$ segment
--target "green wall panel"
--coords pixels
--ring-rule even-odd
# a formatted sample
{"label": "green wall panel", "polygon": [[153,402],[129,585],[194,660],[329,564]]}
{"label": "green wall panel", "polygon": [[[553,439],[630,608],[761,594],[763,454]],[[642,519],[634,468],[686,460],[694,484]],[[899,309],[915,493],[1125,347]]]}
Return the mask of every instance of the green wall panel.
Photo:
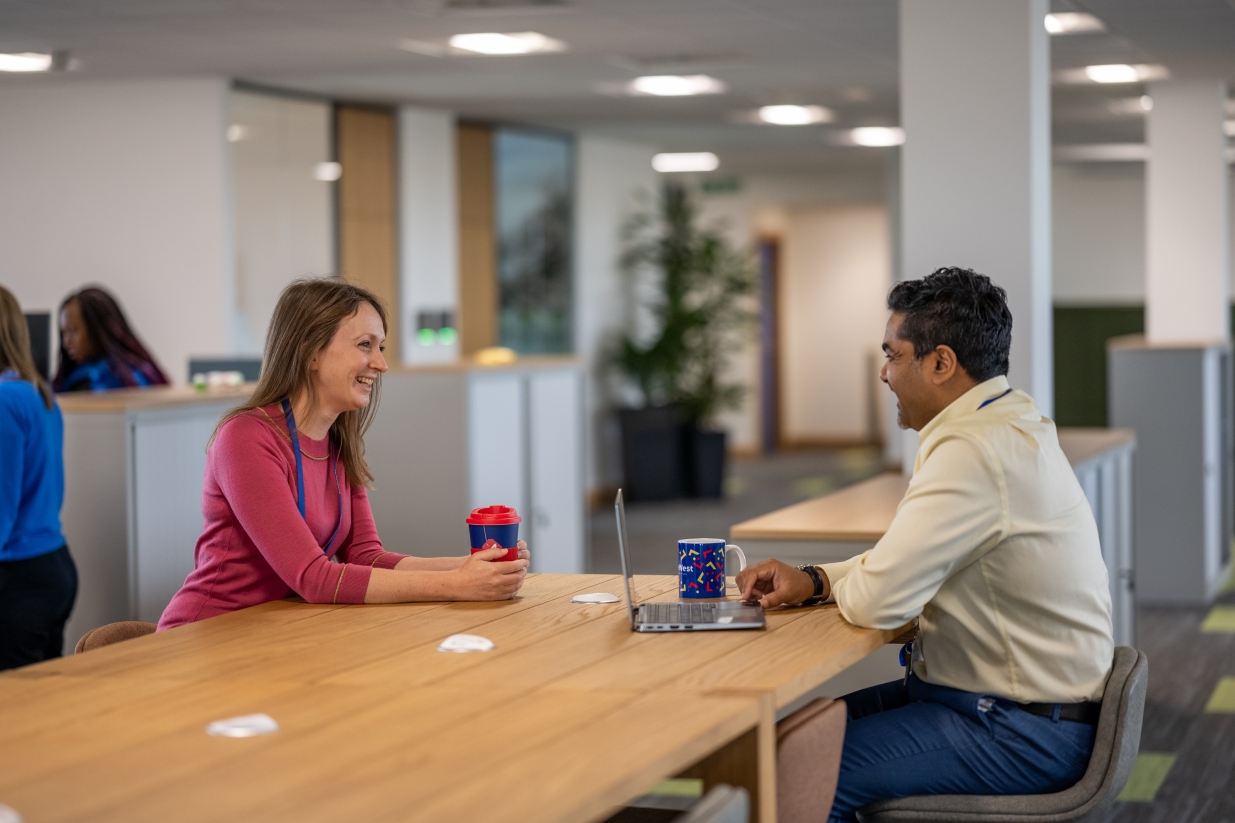
{"label": "green wall panel", "polygon": [[[1059,426],[1107,426],[1107,379],[1106,342],[1110,337],[1144,333],[1144,306],[1054,306],[1054,339],[1055,420]],[[1231,306],[1232,328],[1235,329],[1235,306]]]}
{"label": "green wall panel", "polygon": [[1115,336],[1144,333],[1144,306],[1056,306],[1053,313],[1054,337],[1055,420],[1059,426],[1090,426],[1103,427],[1107,425],[1107,381],[1106,340]]}

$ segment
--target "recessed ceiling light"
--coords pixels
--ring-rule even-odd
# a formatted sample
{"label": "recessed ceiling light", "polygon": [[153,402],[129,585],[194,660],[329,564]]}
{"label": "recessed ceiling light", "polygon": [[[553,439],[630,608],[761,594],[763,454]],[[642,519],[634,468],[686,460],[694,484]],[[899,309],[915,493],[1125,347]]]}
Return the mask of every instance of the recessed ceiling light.
{"label": "recessed ceiling light", "polygon": [[1046,15],[1044,21],[1046,31],[1053,35],[1079,34],[1105,31],[1105,25],[1098,17],[1087,13],[1056,13]]}
{"label": "recessed ceiling light", "polygon": [[861,127],[850,130],[849,135],[854,145],[877,147],[894,146],[902,145],[905,141],[905,133],[903,129],[898,127]]}
{"label": "recessed ceiling light", "polygon": [[715,170],[719,164],[717,155],[710,152],[694,152],[680,153],[658,153],[652,159],[652,165],[655,171],[664,173],[681,172],[703,172]]}
{"label": "recessed ceiling light", "polygon": [[834,117],[833,112],[825,107],[814,105],[770,105],[761,107],[758,111],[758,119],[765,123],[777,125],[802,125],[832,121]]}
{"label": "recessed ceiling light", "polygon": [[636,78],[628,84],[628,92],[637,95],[668,96],[687,96],[724,93],[727,87],[723,82],[707,75],[651,75]]}
{"label": "recessed ceiling light", "polygon": [[489,55],[504,55],[564,51],[566,43],[536,32],[503,33],[489,32],[479,33],[456,34],[449,38],[449,44],[452,48],[470,52]]}
{"label": "recessed ceiling light", "polygon": [[342,174],[342,168],[340,163],[331,161],[319,163],[315,165],[313,175],[315,179],[324,182],[331,182],[339,180]]}
{"label": "recessed ceiling light", "polygon": [[1093,65],[1085,67],[1085,74],[1091,81],[1099,83],[1122,83],[1137,82],[1140,78],[1135,66],[1125,64],[1105,64],[1103,65]]}
{"label": "recessed ceiling light", "polygon": [[240,124],[231,124],[226,131],[226,137],[229,142],[238,142],[247,139],[249,132],[248,127]]}
{"label": "recessed ceiling light", "polygon": [[54,61],[53,54],[26,52],[22,53],[0,53],[0,71],[9,72],[46,72],[52,70]]}
{"label": "recessed ceiling light", "polygon": [[1052,78],[1057,82],[1071,84],[1147,82],[1170,78],[1170,72],[1166,67],[1158,64],[1108,64],[1055,70]]}
{"label": "recessed ceiling light", "polygon": [[1235,120],[1228,120],[1224,122],[1223,130],[1228,137],[1235,137]]}

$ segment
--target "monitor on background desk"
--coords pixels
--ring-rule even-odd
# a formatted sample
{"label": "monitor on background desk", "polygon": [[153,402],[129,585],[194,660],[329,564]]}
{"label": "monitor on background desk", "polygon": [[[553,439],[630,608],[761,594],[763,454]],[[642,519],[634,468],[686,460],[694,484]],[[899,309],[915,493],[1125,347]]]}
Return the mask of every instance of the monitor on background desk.
{"label": "monitor on background desk", "polygon": [[32,356],[36,370],[45,380],[50,380],[51,316],[48,312],[25,313],[29,333]]}

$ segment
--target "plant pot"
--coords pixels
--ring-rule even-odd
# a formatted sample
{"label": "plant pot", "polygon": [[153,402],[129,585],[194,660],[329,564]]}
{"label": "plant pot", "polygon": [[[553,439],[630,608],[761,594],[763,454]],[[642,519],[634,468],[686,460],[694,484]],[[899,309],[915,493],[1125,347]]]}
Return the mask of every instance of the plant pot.
{"label": "plant pot", "polygon": [[675,499],[686,495],[687,487],[683,456],[684,452],[682,413],[676,405],[619,410],[622,439],[623,469],[625,480],[625,497],[630,500],[646,501]]}
{"label": "plant pot", "polygon": [[701,430],[695,426],[688,428],[689,436],[687,454],[687,466],[691,496],[701,498],[723,498],[726,456],[726,432]]}

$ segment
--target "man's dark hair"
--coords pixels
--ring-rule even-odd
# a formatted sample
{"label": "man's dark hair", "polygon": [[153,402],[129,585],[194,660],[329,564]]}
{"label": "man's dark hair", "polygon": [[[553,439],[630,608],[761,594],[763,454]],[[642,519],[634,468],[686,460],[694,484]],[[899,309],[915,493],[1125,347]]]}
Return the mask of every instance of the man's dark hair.
{"label": "man's dark hair", "polygon": [[942,267],[923,279],[900,282],[889,293],[887,304],[889,310],[903,315],[898,337],[913,344],[916,359],[921,359],[941,344],[954,349],[959,364],[973,380],[982,382],[1008,372],[1013,319],[1007,304],[1007,293],[986,276],[969,269]]}

